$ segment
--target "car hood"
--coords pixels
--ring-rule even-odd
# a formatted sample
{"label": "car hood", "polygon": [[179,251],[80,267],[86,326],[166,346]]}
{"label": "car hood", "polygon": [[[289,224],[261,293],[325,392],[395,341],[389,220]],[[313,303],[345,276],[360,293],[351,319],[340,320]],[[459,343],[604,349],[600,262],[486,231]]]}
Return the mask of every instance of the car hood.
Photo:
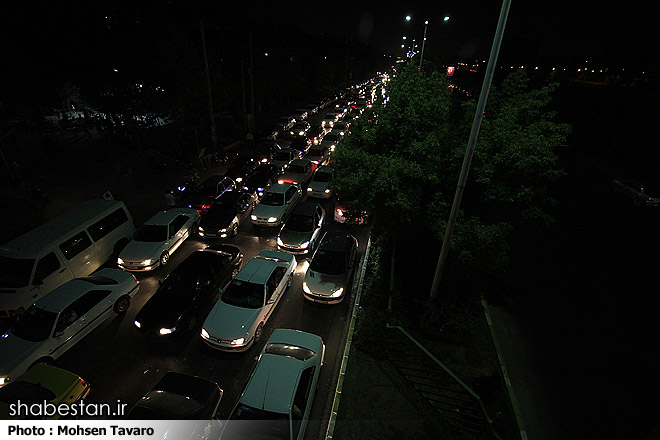
{"label": "car hood", "polygon": [[147,259],[157,259],[159,258],[164,246],[164,242],[143,242],[131,240],[127,246],[120,252],[120,258],[126,261],[141,261]]}
{"label": "car hood", "polygon": [[171,328],[179,325],[179,321],[185,312],[193,306],[195,302],[195,298],[189,293],[178,295],[169,292],[157,291],[147,302],[138,313],[135,320],[140,322],[142,331],[159,330],[162,328]]}
{"label": "car hood", "polygon": [[227,340],[245,337],[259,315],[261,308],[257,309],[252,309],[234,306],[219,300],[215,305],[205,320],[203,327],[210,335],[219,339],[223,339]]}
{"label": "car hood", "polygon": [[254,209],[252,214],[261,217],[280,217],[284,211],[284,206],[273,206],[267,205],[257,204]]}
{"label": "car hood", "polygon": [[25,372],[27,368],[34,359],[31,359],[33,353],[48,341],[33,342],[25,340],[14,335],[9,330],[0,337],[0,353],[2,353],[0,364],[0,374],[9,376],[14,379]]}
{"label": "car hood", "polygon": [[234,212],[228,210],[211,214],[207,213],[200,221],[200,227],[207,229],[220,229],[227,228],[236,215]]}
{"label": "car hood", "polygon": [[284,244],[290,245],[299,246],[305,242],[310,240],[313,232],[300,232],[283,229],[280,232],[279,236],[281,240]]}
{"label": "car hood", "polygon": [[309,189],[310,188],[314,191],[325,191],[329,184],[329,182],[323,182],[311,181],[309,185]]}
{"label": "car hood", "polygon": [[332,275],[324,274],[308,269],[304,277],[304,281],[312,292],[319,294],[330,296],[343,287],[346,291],[346,274]]}

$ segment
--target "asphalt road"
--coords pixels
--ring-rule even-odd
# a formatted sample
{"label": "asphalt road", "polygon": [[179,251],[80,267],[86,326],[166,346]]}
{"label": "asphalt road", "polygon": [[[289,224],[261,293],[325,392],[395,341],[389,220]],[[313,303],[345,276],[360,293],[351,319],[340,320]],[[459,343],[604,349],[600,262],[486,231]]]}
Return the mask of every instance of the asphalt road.
{"label": "asphalt road", "polygon": [[[114,403],[119,400],[130,408],[168,371],[180,371],[216,381],[224,392],[217,417],[222,419],[228,416],[236,403],[266,341],[275,328],[291,328],[310,332],[321,336],[326,346],[326,357],[306,434],[307,439],[320,438],[324,435],[331,407],[355,293],[355,288],[339,305],[325,306],[305,301],[302,294],[302,280],[308,264],[305,257],[299,257],[294,281],[265,326],[262,341],[244,353],[223,353],[207,347],[199,334],[205,313],[201,313],[189,330],[182,336],[165,340],[148,337],[138,331],[133,324],[135,315],[157,289],[158,282],[192,252],[206,246],[200,237],[188,238],[172,257],[168,265],[149,273],[135,273],[141,285],[127,313],[109,318],[90,334],[56,361],[56,365],[77,373],[91,384],[91,391],[85,402]],[[162,186],[177,181],[173,175],[159,175],[147,168],[139,167],[120,158],[113,161],[111,153],[107,153],[105,160],[90,160],[76,150],[58,152],[49,162],[62,164],[54,167],[44,162],[40,169],[45,171],[42,179],[52,182],[48,188],[52,202],[48,207],[51,217],[89,197],[100,197],[105,188],[121,192],[120,198],[129,208],[137,226],[163,206]],[[276,249],[277,228],[272,231],[256,230],[248,220],[241,225],[238,236],[221,241],[239,246],[246,262],[263,249]],[[333,221],[334,201],[318,200],[326,209],[326,230],[338,228],[349,231],[358,238],[362,258],[367,242],[367,231],[338,224]],[[211,174],[222,174],[223,169],[216,167],[202,172],[203,178]],[[312,115],[312,122],[320,122],[324,114]],[[284,148],[290,142],[286,139],[277,139]],[[89,182],[81,189],[80,182]],[[60,178],[64,174],[74,178]],[[206,310],[213,306],[211,301]]]}

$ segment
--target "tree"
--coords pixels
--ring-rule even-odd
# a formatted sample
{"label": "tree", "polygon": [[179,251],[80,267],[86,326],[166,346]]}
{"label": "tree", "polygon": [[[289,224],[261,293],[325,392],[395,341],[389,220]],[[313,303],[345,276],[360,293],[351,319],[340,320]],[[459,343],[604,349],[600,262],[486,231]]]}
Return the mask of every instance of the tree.
{"label": "tree", "polygon": [[[458,104],[451,100],[449,84],[444,76],[435,72],[428,74],[409,64],[387,85],[388,99],[386,105],[363,116],[351,130],[354,134],[335,152],[337,175],[334,185],[344,204],[370,211],[376,231],[394,236],[411,236],[422,227],[430,237],[442,241],[476,103]],[[450,276],[461,279],[470,278],[484,272],[502,270],[508,262],[508,237],[515,226],[522,224],[546,225],[552,221],[548,210],[557,202],[548,195],[548,186],[564,174],[557,166],[556,148],[569,133],[570,126],[553,122],[554,114],[546,109],[555,86],[546,86],[539,90],[530,90],[524,72],[520,71],[506,78],[499,88],[493,88],[477,145],[459,220],[451,244],[449,262],[454,269]]]}

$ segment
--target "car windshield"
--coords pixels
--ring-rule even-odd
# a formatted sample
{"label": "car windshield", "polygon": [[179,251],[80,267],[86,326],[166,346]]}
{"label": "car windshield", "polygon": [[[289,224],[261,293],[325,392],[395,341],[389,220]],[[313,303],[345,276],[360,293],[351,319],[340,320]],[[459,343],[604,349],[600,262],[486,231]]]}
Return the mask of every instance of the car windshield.
{"label": "car windshield", "polygon": [[323,154],[323,150],[321,149],[310,149],[307,154],[308,156],[317,157],[321,157]]}
{"label": "car windshield", "polygon": [[321,182],[330,182],[332,178],[332,173],[326,172],[317,172],[314,177],[312,181]]}
{"label": "car windshield", "polygon": [[54,326],[57,315],[57,313],[43,310],[33,305],[25,311],[25,312],[15,323],[11,330],[12,334],[22,339],[32,342],[39,342],[48,339]]}
{"label": "car windshield", "polygon": [[134,237],[134,241],[147,242],[162,242],[167,240],[167,225],[144,225],[137,230]]}
{"label": "car windshield", "polygon": [[305,169],[303,166],[299,165],[290,165],[289,170],[290,173],[296,173],[303,174],[305,173]]}
{"label": "car windshield", "polygon": [[12,258],[4,256],[0,256],[0,287],[9,288],[16,288],[26,286],[29,284],[30,278],[35,261],[34,259],[22,259]]}
{"label": "car windshield", "polygon": [[264,287],[262,284],[258,284],[237,280],[233,280],[224,293],[221,298],[222,301],[233,306],[257,309],[263,306],[264,302]]}
{"label": "car windshield", "polygon": [[264,353],[274,354],[277,355],[291,357],[302,361],[306,361],[311,358],[315,355],[314,351],[306,348],[288,344],[278,343],[268,343],[264,349]]}
{"label": "car windshield", "polygon": [[266,192],[261,200],[258,204],[269,206],[284,206],[284,194],[282,193]]}
{"label": "car windshield", "polygon": [[285,229],[296,232],[309,232],[314,231],[313,218],[309,216],[299,215],[294,215],[285,223]]}
{"label": "car windshield", "polygon": [[279,152],[274,156],[274,160],[282,161],[286,161],[290,160],[291,157],[289,152]]}
{"label": "car windshield", "polygon": [[328,251],[321,249],[319,249],[313,258],[310,264],[310,269],[316,272],[331,275],[338,275],[344,273],[346,269],[345,264],[345,257],[342,252],[332,251]]}

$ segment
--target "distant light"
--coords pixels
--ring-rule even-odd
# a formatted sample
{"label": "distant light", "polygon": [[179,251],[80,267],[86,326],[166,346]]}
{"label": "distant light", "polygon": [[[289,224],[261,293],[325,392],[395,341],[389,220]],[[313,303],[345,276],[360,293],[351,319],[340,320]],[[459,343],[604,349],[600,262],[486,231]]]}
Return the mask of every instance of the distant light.
{"label": "distant light", "polygon": [[425,25],[428,25],[429,24],[428,19],[426,22],[425,20]]}
{"label": "distant light", "polygon": [[113,69],[114,72],[118,72],[118,69],[114,68],[116,69]]}
{"label": "distant light", "polygon": [[403,36],[402,39],[405,40],[408,38],[405,36]]}
{"label": "distant light", "polygon": [[409,15],[408,14],[405,18],[406,21],[410,21],[412,17]]}
{"label": "distant light", "polygon": [[450,17],[449,16],[445,16],[443,20],[444,21],[446,22],[449,21]]}
{"label": "distant light", "polygon": [[265,52],[264,54],[265,56],[269,56],[268,52]]}
{"label": "distant light", "polygon": [[535,70],[538,70],[540,68],[537,66],[536,65]]}

